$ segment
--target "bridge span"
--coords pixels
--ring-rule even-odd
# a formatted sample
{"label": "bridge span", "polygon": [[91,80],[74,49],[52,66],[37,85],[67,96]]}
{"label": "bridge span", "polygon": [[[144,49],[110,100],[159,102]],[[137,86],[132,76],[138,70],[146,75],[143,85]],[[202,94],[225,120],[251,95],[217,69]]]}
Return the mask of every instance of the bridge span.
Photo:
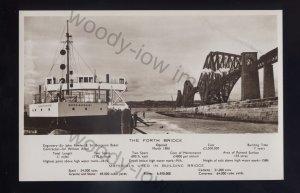
{"label": "bridge span", "polygon": [[193,86],[190,80],[185,80],[183,91],[178,90],[176,102],[176,107],[186,107],[193,106],[194,100],[194,95],[199,92],[201,100],[201,104],[205,105],[221,103],[227,102],[233,88],[237,81],[241,78],[241,100],[252,99],[257,99],[261,98],[259,81],[258,70],[262,68],[264,69],[263,98],[275,97],[275,86],[274,81],[273,66],[278,60],[278,48],[275,48],[258,58],[257,52],[244,52],[239,55],[221,52],[211,52],[207,55],[198,83],[196,87]]}

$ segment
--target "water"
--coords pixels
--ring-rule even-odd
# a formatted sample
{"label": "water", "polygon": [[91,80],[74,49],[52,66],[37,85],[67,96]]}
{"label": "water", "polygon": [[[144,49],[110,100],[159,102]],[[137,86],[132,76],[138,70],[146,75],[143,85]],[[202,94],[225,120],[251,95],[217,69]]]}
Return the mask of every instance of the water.
{"label": "water", "polygon": [[[148,110],[146,109],[132,109],[132,112],[139,111],[138,114],[139,117],[143,118],[142,112],[145,111],[145,121],[150,123],[148,124],[152,125],[148,127],[143,124],[138,123],[138,128],[147,133],[152,134],[162,134],[181,133],[185,133],[189,134],[194,133],[214,133],[218,134],[233,133],[274,133],[278,131],[278,124],[256,123],[229,121],[206,120],[204,119],[182,118],[176,118],[163,115],[154,112],[159,110],[157,109]],[[138,132],[134,130],[134,133],[140,133]]]}
{"label": "water", "polygon": [[[209,133],[221,134],[230,133],[276,133],[278,130],[278,124],[254,123],[245,122],[227,121],[207,120],[203,119],[183,118],[176,118],[163,115],[156,113],[158,111],[170,110],[168,109],[159,108],[153,109],[137,108],[133,108],[132,113],[137,111],[139,117],[143,118],[143,112],[145,112],[145,120],[150,126],[146,126],[143,124],[138,122],[137,127],[141,130],[149,134],[166,134],[183,133],[181,134],[202,133],[206,134]],[[40,129],[38,134],[33,128],[25,128],[25,135],[49,134],[44,131]],[[140,134],[140,132],[133,130],[133,134]],[[65,132],[60,134],[66,134]]]}

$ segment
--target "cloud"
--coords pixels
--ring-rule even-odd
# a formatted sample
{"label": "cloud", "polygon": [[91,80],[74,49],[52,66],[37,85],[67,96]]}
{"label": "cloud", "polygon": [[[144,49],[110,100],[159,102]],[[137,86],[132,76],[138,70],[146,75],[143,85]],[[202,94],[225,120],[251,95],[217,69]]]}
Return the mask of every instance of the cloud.
{"label": "cloud", "polygon": [[32,40],[26,40],[24,43],[24,68],[24,84],[25,100],[25,104],[26,104],[30,103],[33,98],[32,97],[33,94],[36,94],[38,86],[38,85],[37,81],[39,77],[39,73],[36,69],[36,65],[34,61],[36,57],[32,55],[33,51],[34,44]]}
{"label": "cloud", "polygon": [[[74,44],[77,49],[88,65],[97,70],[97,75],[103,80],[105,80],[105,74],[109,73],[111,77],[116,76],[124,76],[128,82],[128,91],[126,95],[129,100],[140,100],[153,99],[170,100],[170,95],[176,96],[178,89],[183,89],[184,78],[179,82],[172,80],[178,66],[182,66],[180,73],[184,72],[198,80],[201,72],[208,72],[208,70],[202,70],[205,59],[207,55],[210,51],[218,51],[239,54],[244,51],[258,51],[262,50],[265,52],[277,45],[276,32],[276,25],[271,21],[269,16],[248,16],[238,17],[227,16],[221,17],[200,15],[188,16],[182,15],[180,16],[176,15],[160,17],[150,16],[136,17],[138,16],[104,16],[91,17],[92,20],[96,22],[98,26],[106,27],[108,31],[116,33],[121,32],[126,42],[132,42],[133,49],[137,50],[141,48],[141,45],[145,45],[144,51],[149,52],[171,65],[164,73],[160,73],[150,65],[145,65],[135,59],[135,54],[127,52],[117,55],[114,52],[119,49],[107,45],[106,40],[100,40],[96,38],[94,34],[86,33],[81,26],[77,27],[70,25],[71,34],[73,35]],[[25,94],[31,101],[31,95],[37,91],[38,84],[42,82],[51,67],[53,58],[53,53],[56,49],[65,24],[66,17],[28,17],[25,22]],[[58,67],[60,63],[56,63],[55,70],[61,75],[60,71]],[[82,71],[84,71],[84,62],[78,61],[81,65]],[[226,72],[226,69],[221,69],[220,72]],[[77,67],[78,66],[74,66],[74,73]]]}
{"label": "cloud", "polygon": [[[219,33],[219,35],[223,36],[228,38],[234,42],[235,42],[251,50],[252,51],[256,51],[262,54],[262,52],[261,50],[256,48],[253,44],[254,43],[251,43],[246,40],[244,40],[241,38],[239,38],[243,35],[241,33],[241,36],[237,36],[236,34],[231,33],[226,30],[229,28],[226,28],[222,29],[221,27],[216,25],[208,20],[206,20],[206,25],[213,30]],[[243,27],[245,27],[245,31],[250,29],[247,29],[247,23],[243,24]]]}

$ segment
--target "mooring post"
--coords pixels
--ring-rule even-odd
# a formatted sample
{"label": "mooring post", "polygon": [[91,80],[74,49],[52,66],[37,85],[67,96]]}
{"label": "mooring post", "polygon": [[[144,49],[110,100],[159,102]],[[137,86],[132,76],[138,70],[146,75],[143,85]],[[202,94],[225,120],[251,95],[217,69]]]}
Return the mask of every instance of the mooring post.
{"label": "mooring post", "polygon": [[[109,90],[106,90],[106,100],[107,104],[109,101],[109,97],[110,93]],[[109,74],[106,74],[106,83],[109,83]]]}
{"label": "mooring post", "polygon": [[41,85],[39,85],[39,99],[38,103],[41,103],[42,98],[41,89]]}
{"label": "mooring post", "polygon": [[126,109],[122,111],[121,120],[121,130],[122,134],[130,134],[132,133],[131,122],[131,111],[128,109]]}

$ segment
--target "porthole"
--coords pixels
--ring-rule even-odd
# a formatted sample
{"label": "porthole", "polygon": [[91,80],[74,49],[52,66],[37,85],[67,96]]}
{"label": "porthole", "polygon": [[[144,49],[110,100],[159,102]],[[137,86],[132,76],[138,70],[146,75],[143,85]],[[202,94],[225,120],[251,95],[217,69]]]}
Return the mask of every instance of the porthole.
{"label": "porthole", "polygon": [[102,108],[99,109],[102,110]]}
{"label": "porthole", "polygon": [[72,109],[73,110],[75,110],[74,106]]}

